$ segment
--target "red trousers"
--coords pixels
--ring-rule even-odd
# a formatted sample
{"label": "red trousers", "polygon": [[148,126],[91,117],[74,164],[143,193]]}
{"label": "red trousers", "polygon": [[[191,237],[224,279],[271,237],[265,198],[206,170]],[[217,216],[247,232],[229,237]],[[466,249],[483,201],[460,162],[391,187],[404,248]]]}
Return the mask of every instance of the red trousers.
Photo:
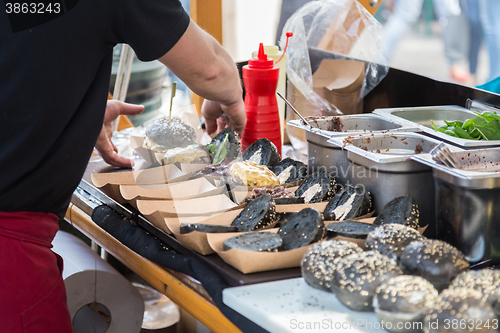
{"label": "red trousers", "polygon": [[53,214],[24,212],[8,213],[0,212],[0,332],[16,333],[21,332],[32,333],[62,333],[73,332],[70,315],[66,302],[66,293],[63,279],[61,274],[63,267],[62,258],[51,250],[51,243],[58,229],[57,217]]}

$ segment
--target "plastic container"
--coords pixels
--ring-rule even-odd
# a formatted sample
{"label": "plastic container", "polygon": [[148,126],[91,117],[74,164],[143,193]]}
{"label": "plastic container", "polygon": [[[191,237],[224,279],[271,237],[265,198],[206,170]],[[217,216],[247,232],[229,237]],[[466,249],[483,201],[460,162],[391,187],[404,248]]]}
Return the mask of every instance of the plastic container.
{"label": "plastic container", "polygon": [[261,138],[266,138],[275,144],[280,154],[282,145],[281,136],[281,130],[279,112],[276,96],[276,92],[279,78],[279,67],[274,65],[274,61],[265,54],[263,44],[260,42],[258,57],[249,60],[249,64],[243,67],[242,72],[243,79],[246,92],[245,99],[245,107],[247,118],[247,122],[241,142],[243,151],[255,141]]}
{"label": "plastic container", "polygon": [[[285,55],[280,51],[278,46],[274,45],[264,45],[264,51],[268,57],[273,59],[275,66],[279,66],[279,75],[277,91],[281,93],[284,96],[286,96],[286,53]],[[282,144],[284,141],[285,117],[286,106],[284,101],[278,99],[278,105],[280,121],[281,131],[281,136]],[[252,58],[258,57],[258,51],[254,51],[252,54]]]}

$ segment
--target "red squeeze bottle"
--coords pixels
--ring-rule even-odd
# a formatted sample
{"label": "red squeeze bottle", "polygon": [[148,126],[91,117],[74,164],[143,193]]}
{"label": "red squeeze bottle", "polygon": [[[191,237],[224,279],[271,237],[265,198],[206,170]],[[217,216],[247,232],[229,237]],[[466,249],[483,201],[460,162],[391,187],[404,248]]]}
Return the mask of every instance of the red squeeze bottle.
{"label": "red squeeze bottle", "polygon": [[246,126],[241,141],[243,151],[255,141],[262,138],[266,138],[273,142],[277,148],[280,155],[282,147],[280,121],[276,93],[279,76],[279,67],[274,66],[274,61],[266,56],[262,42],[259,47],[258,57],[250,59],[248,65],[243,67],[242,72],[243,79],[246,92],[244,100],[247,119]]}

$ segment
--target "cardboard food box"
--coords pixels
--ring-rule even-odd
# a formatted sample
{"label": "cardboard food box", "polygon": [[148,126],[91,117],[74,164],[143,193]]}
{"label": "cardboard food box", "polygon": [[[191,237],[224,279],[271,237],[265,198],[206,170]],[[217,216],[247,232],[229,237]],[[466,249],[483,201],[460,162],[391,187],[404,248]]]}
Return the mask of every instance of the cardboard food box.
{"label": "cardboard food box", "polygon": [[228,198],[224,193],[212,196],[205,197],[183,200],[137,200],[137,209],[150,221],[157,227],[169,233],[172,233],[165,223],[165,218],[206,216],[214,214],[228,211],[244,207],[242,205],[238,205]]}
{"label": "cardboard food box", "polygon": [[215,195],[223,193],[226,189],[224,186],[216,187],[204,178],[200,178],[169,184],[134,185],[120,185],[120,190],[121,196],[135,207],[137,208],[136,200],[156,199],[157,200],[182,200]]}
{"label": "cardboard food box", "polygon": [[[301,260],[305,254],[315,243],[296,249],[286,251],[270,252],[248,251],[232,249],[223,252],[223,242],[227,239],[245,233],[222,233],[218,234],[207,234],[207,240],[212,249],[227,263],[237,269],[244,274],[267,271],[295,267],[300,267]],[[328,240],[343,240],[350,241],[355,243],[364,249],[364,239],[359,239],[337,236]],[[361,218],[355,219],[360,222],[371,223],[376,219],[374,218]],[[268,231],[277,233],[279,229],[275,229],[254,231],[255,232]],[[325,227],[331,223],[336,223],[340,221],[325,221]],[[426,226],[417,230],[421,233],[425,232]]]}
{"label": "cardboard food box", "polygon": [[[227,251],[223,251],[223,242],[227,239],[245,233],[222,233],[220,234],[207,234],[207,240],[212,249],[227,263],[245,274],[266,271],[289,268],[300,266],[300,262],[307,251],[312,245],[287,251],[270,252],[248,251],[233,249]],[[276,233],[279,229],[277,228],[267,230],[261,230]],[[262,231],[253,231],[257,233]]]}
{"label": "cardboard food box", "polygon": [[203,255],[207,255],[215,253],[208,243],[207,238],[207,233],[195,231],[187,234],[180,234],[180,227],[181,223],[198,223],[203,224],[226,225],[230,225],[235,218],[240,214],[243,208],[220,213],[208,215],[192,216],[168,217],[164,219],[164,223],[167,227],[182,245]]}
{"label": "cardboard food box", "polygon": [[[209,244],[207,238],[208,234],[206,233],[196,231],[186,234],[180,234],[180,223],[187,223],[213,224],[218,225],[230,225],[233,221],[243,209],[234,209],[226,212],[204,215],[190,216],[164,217],[164,224],[152,223],[156,226],[165,231],[167,230],[176,236],[180,243],[187,247],[204,255],[215,253],[213,249]],[[276,205],[277,208],[283,206],[288,206],[287,211],[298,211],[303,208],[303,205]],[[278,222],[277,220],[275,223],[268,226],[264,229],[274,228]]]}
{"label": "cardboard food box", "polygon": [[[163,165],[163,158],[166,154],[160,149],[148,149],[143,147],[145,137],[144,133],[138,133],[141,135],[132,135],[130,138],[130,145],[136,152],[139,155],[151,166],[156,166]],[[199,119],[199,116],[194,105],[190,105],[174,111],[179,114],[179,118],[191,125],[194,128],[196,136],[196,142],[201,145],[205,145],[210,143],[211,139],[206,132],[202,130]]]}
{"label": "cardboard food box", "polygon": [[286,191],[289,191],[294,193],[297,189],[296,183],[290,183],[290,185],[286,184],[280,185],[267,186],[259,187],[241,186],[237,186],[231,189],[231,193],[234,199],[235,200],[240,203],[245,201],[246,199],[247,198],[251,198],[253,189],[258,188],[267,188],[271,189],[278,186],[284,186]]}
{"label": "cardboard food box", "polygon": [[170,165],[141,170],[140,170],[106,173],[92,173],[91,178],[93,184],[116,201],[122,204],[127,202],[127,200],[121,196],[120,185],[139,185],[164,184],[178,182],[187,180],[192,174],[189,174],[182,171],[176,166],[171,164]]}

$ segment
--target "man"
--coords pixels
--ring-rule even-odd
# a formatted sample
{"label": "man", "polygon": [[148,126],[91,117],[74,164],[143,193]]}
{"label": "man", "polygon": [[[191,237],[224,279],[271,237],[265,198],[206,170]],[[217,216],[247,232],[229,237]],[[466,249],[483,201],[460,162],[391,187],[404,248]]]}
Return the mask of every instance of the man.
{"label": "man", "polygon": [[207,99],[202,108],[209,134],[228,125],[242,133],[246,120],[237,70],[231,59],[218,43],[191,21],[177,0],[63,0],[12,3],[5,0],[5,9],[0,10],[0,282],[0,331],[5,332],[72,332],[71,322],[65,300],[64,282],[61,277],[62,260],[50,250],[52,240],[58,228],[56,219],[64,215],[72,194],[79,182],[95,145],[106,162],[127,168],[131,162],[118,156],[110,140],[109,123],[120,114],[138,114],[143,108],[112,101],[106,105],[112,57],[112,48],[118,43],[129,43],[142,61],[158,59],[187,84],[193,92]]}

